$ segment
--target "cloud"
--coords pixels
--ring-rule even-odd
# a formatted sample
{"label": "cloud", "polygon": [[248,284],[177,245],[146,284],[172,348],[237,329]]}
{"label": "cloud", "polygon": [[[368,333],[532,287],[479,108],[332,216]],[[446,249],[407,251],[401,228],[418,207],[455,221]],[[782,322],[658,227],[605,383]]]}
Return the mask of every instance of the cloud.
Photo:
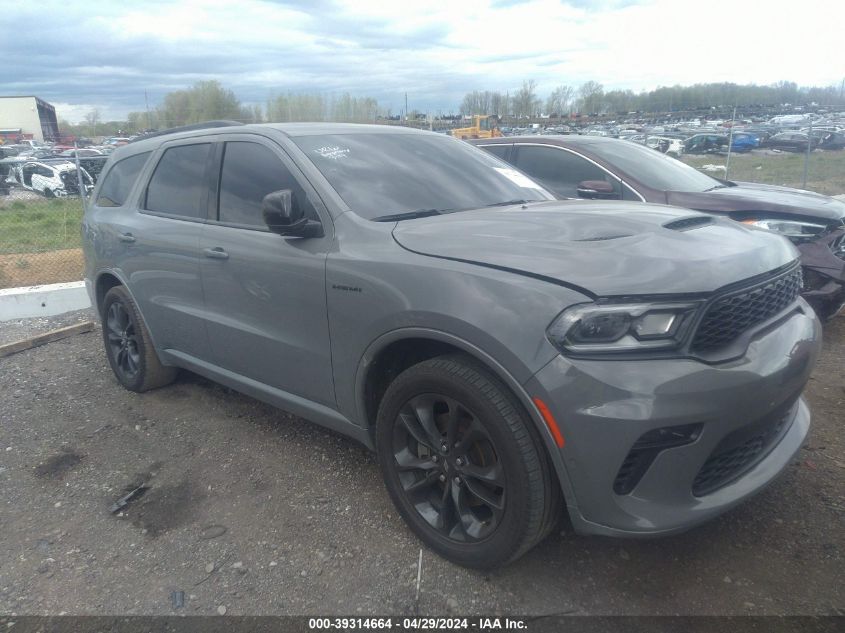
{"label": "cloud", "polygon": [[247,103],[262,103],[275,94],[291,91],[369,95],[397,113],[407,91],[411,107],[431,111],[455,111],[464,93],[473,89],[516,90],[524,79],[534,78],[542,94],[561,84],[577,85],[592,78],[610,88],[647,89],[662,85],[717,81],[769,83],[780,80],[825,85],[841,81],[842,69],[831,63],[840,47],[840,26],[845,20],[845,5],[817,0],[803,1],[800,14],[816,16],[809,29],[795,25],[792,5],[737,3],[727,0],[692,1],[684,0],[549,0],[436,2],[420,0],[409,6],[378,0],[328,0],[154,1],[139,4],[42,0],[37,3],[14,3],[0,13],[0,59],[4,59],[0,94],[35,94],[57,105],[62,116],[79,121],[88,108],[98,107],[106,119],[145,108],[145,92],[152,107],[169,91],[184,88],[199,80],[218,79]]}

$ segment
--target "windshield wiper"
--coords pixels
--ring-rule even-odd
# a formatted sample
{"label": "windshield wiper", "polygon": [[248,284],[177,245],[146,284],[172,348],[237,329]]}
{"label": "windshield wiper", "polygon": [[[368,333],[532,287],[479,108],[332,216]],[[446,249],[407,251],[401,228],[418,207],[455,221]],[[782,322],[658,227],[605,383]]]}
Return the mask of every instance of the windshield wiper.
{"label": "windshield wiper", "polygon": [[727,185],[721,184],[712,187],[704,190],[704,192],[707,192],[723,188],[727,188]]}
{"label": "windshield wiper", "polygon": [[515,199],[513,200],[498,202],[486,205],[484,208],[494,207],[501,206],[506,206],[522,204],[526,204],[529,202],[535,202],[536,200]]}
{"label": "windshield wiper", "polygon": [[445,209],[441,210],[435,209],[417,209],[419,210],[381,216],[372,219],[373,221],[382,222],[388,222],[419,218],[440,215],[448,211]]}

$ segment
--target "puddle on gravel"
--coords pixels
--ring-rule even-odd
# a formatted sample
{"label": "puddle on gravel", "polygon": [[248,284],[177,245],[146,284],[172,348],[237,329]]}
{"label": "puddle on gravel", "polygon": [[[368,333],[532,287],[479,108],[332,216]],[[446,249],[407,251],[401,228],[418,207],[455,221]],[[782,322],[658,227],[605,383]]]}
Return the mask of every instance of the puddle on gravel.
{"label": "puddle on gravel", "polygon": [[42,479],[61,479],[67,473],[81,463],[83,456],[73,451],[69,450],[56,454],[35,468],[35,476]]}

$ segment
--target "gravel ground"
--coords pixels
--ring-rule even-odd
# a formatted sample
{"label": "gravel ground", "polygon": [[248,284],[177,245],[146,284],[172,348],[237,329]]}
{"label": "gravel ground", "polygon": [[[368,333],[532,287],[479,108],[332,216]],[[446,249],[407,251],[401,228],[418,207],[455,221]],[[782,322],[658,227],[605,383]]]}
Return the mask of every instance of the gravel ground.
{"label": "gravel ground", "polygon": [[[574,535],[567,524],[518,562],[489,575],[465,570],[424,551],[419,605],[414,605],[419,544],[392,509],[373,458],[360,445],[188,373],[171,386],[142,396],[125,391],[116,383],[105,361],[98,332],[79,335],[0,360],[0,614],[216,614],[371,614],[397,613],[528,614],[845,614],[842,571],[845,558],[845,457],[843,439],[845,317],[827,326],[825,351],[806,392],[815,416],[813,430],[798,462],[760,496],[723,517],[683,535],[652,541],[623,541]],[[90,317],[84,311],[58,318],[0,324],[4,340]],[[119,513],[109,512],[114,500],[143,484],[148,490]],[[173,609],[173,591],[184,591],[184,607]]]}
{"label": "gravel ground", "polygon": [[0,322],[0,345],[16,342],[40,334],[56,329],[72,325],[81,322],[95,319],[95,314],[93,308],[88,308],[48,317],[39,317],[6,321]]}

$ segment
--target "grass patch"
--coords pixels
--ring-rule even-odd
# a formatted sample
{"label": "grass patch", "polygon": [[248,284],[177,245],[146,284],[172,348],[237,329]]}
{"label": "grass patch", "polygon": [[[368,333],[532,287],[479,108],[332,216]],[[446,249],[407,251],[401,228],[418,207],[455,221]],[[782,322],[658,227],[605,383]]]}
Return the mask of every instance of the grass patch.
{"label": "grass patch", "polygon": [[57,250],[81,248],[80,226],[83,212],[81,200],[77,198],[62,198],[53,200],[15,201],[4,205],[0,198],[0,254],[37,253]]}
{"label": "grass patch", "polygon": [[[744,154],[732,154],[728,179],[736,181],[743,181],[802,188],[805,155],[801,153],[774,153],[765,150]],[[845,151],[813,151],[810,156],[806,189],[827,195],[836,195],[845,193]],[[726,165],[726,156],[711,155],[707,156],[685,155],[680,160],[699,169],[705,164]],[[724,172],[706,172],[715,177],[724,178]]]}

